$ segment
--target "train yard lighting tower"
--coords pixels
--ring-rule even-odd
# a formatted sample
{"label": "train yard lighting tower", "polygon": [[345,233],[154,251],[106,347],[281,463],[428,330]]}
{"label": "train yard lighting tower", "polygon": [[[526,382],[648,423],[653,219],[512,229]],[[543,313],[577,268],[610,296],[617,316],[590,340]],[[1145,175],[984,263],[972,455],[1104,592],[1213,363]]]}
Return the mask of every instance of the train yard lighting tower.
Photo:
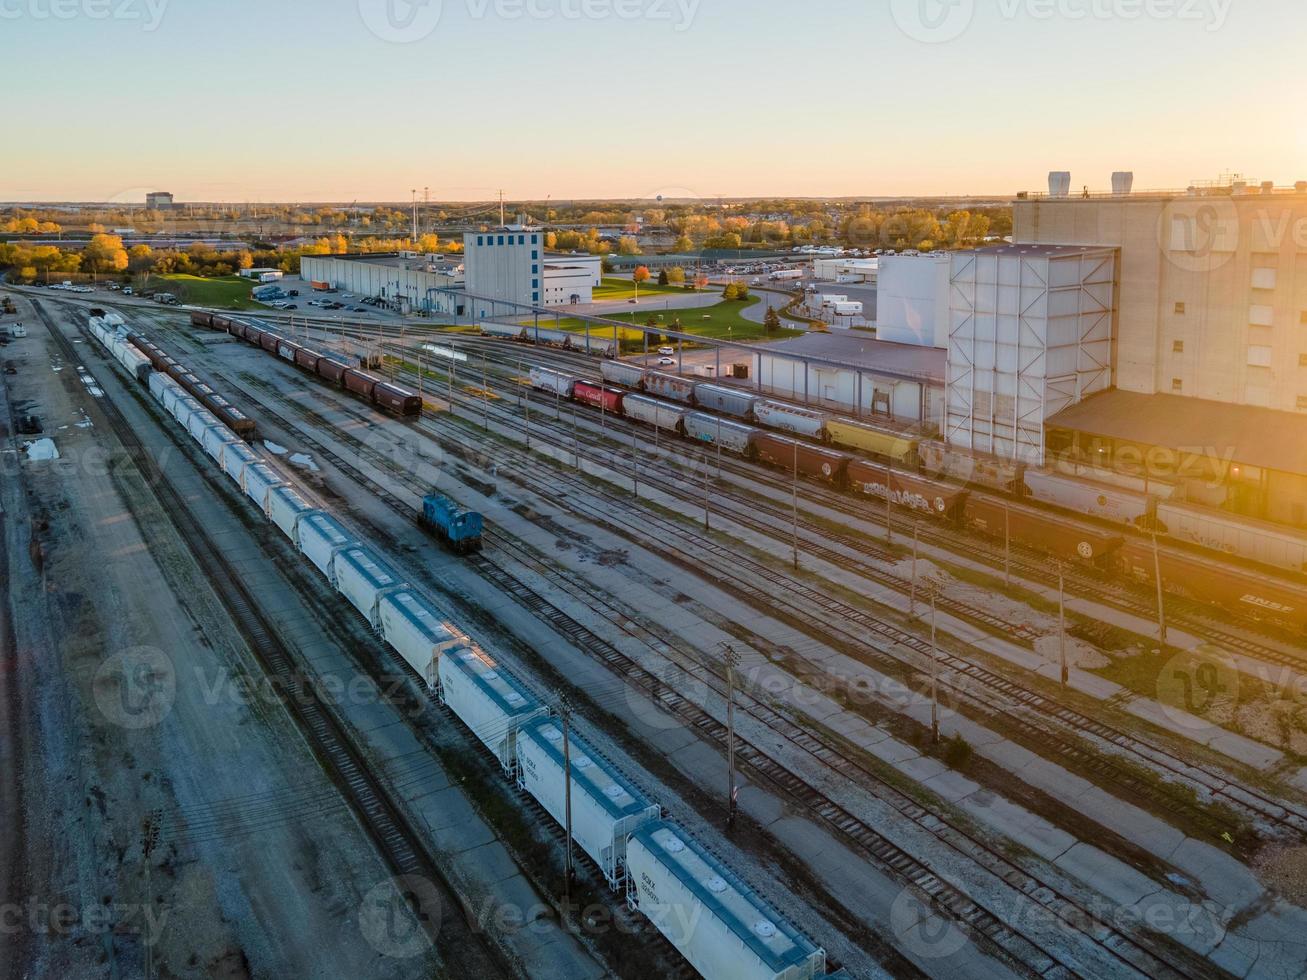
{"label": "train yard lighting tower", "polygon": [[728,828],[734,828],[736,819],[738,790],[736,772],[734,709],[734,673],[740,662],[739,655],[730,644],[722,643],[726,668],[727,690],[728,815]]}
{"label": "train yard lighting tower", "polygon": [[798,485],[798,444],[797,439],[794,443],[794,458],[792,478],[792,507],[793,529],[792,545],[793,549],[793,565],[795,570],[799,570],[798,531],[798,512],[797,507]]}
{"label": "train yard lighting tower", "polygon": [[910,619],[916,619],[917,571],[919,528],[919,521],[914,518],[913,525],[913,539],[911,563],[910,602]]}

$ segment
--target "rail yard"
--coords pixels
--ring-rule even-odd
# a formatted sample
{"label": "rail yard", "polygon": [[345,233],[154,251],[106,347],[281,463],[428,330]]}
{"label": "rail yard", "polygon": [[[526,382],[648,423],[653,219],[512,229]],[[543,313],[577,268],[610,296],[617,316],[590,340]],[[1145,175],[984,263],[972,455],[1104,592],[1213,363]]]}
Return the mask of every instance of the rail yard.
{"label": "rail yard", "polygon": [[[1035,476],[1022,494],[1001,474],[963,486],[917,437],[586,351],[440,327],[368,328],[383,357],[359,368],[348,353],[364,331],[320,321],[84,302],[14,291],[34,330],[6,348],[5,571],[32,599],[7,624],[26,670],[0,672],[13,685],[32,731],[87,730],[96,751],[55,754],[65,780],[24,805],[70,814],[68,839],[29,860],[83,879],[116,918],[98,934],[80,922],[52,970],[260,972],[292,961],[302,973],[370,975],[381,963],[420,975],[803,977],[847,976],[1292,977],[1307,971],[1307,739],[1292,692],[1303,689],[1305,583],[1270,560],[1196,550],[1174,506],[1142,512],[1127,494],[1094,493],[1083,508],[1070,488]],[[69,640],[66,669],[22,658],[42,634],[102,636],[123,657],[110,670]],[[316,940],[289,953],[275,943],[307,928]],[[41,440],[17,435],[26,417],[37,417]]]}

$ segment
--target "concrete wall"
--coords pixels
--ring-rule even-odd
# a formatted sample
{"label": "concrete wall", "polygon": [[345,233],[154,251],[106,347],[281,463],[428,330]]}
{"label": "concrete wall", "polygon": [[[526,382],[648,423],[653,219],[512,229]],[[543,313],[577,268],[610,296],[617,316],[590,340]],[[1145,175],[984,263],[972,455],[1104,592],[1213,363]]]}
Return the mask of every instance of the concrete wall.
{"label": "concrete wall", "polygon": [[882,257],[878,284],[876,314],[877,336],[879,340],[943,348],[948,348],[949,308],[949,257],[946,253],[914,256],[898,255]]}

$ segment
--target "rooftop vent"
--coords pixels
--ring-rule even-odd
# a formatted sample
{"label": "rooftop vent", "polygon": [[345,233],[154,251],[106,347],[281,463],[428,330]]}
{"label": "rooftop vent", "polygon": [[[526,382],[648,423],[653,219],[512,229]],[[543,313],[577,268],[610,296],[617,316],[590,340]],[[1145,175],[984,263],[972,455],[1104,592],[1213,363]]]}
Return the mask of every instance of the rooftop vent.
{"label": "rooftop vent", "polygon": [[1049,185],[1049,195],[1052,197],[1066,197],[1069,195],[1071,183],[1071,173],[1063,171],[1055,171],[1049,173],[1048,183]]}
{"label": "rooftop vent", "polygon": [[1134,179],[1134,172],[1115,172],[1112,176],[1112,184],[1113,194],[1118,196],[1129,195],[1132,191]]}

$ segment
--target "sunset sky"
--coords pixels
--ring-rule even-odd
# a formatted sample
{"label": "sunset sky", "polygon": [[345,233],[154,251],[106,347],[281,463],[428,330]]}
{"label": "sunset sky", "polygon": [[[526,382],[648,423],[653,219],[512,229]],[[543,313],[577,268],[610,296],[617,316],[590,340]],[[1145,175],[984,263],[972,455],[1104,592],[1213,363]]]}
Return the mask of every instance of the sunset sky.
{"label": "sunset sky", "polygon": [[1307,128],[1300,113],[1307,87],[1300,60],[1307,8],[1300,0],[703,0],[446,0],[410,8],[405,0],[1,0],[0,29],[15,94],[7,100],[0,200],[142,200],[146,190],[167,188],[183,200],[256,201],[408,200],[410,188],[430,186],[432,199],[542,198],[995,194],[1042,188],[1048,169],[1071,169],[1075,186],[1107,187],[1112,170],[1135,170],[1138,188],[1176,187],[1232,169],[1281,184],[1307,178]]}

